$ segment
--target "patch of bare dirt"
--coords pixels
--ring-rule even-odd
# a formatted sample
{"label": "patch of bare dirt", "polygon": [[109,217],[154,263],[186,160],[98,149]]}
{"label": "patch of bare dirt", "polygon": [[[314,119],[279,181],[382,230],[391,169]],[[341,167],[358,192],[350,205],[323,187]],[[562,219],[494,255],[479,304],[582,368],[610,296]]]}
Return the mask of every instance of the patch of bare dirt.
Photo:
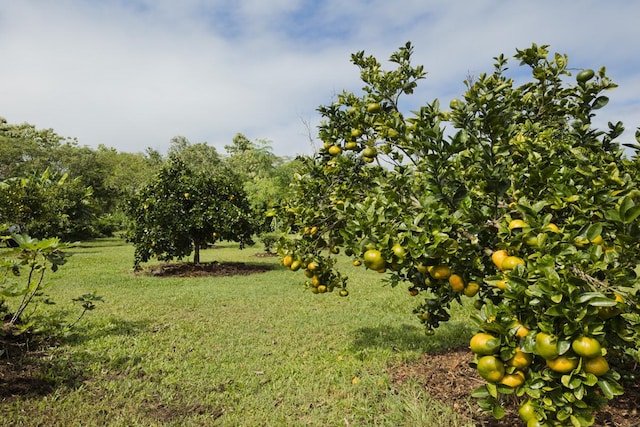
{"label": "patch of bare dirt", "polygon": [[273,266],[260,264],[251,264],[240,262],[217,262],[197,263],[184,262],[182,263],[167,263],[151,266],[145,269],[142,274],[161,277],[190,277],[221,276],[247,275],[265,272],[273,269]]}
{"label": "patch of bare dirt", "polygon": [[8,335],[0,336],[0,403],[10,402],[18,398],[45,396],[52,392],[59,386],[64,384],[72,386],[76,382],[81,380],[81,375],[71,367],[50,359],[46,350],[51,344],[38,339],[38,337],[31,338],[24,336],[15,337]]}
{"label": "patch of bare dirt", "polygon": [[[401,384],[410,378],[424,381],[425,390],[433,398],[450,407],[458,414],[473,421],[478,427],[512,427],[522,425],[522,422],[518,416],[516,403],[507,408],[507,414],[502,420],[496,420],[490,415],[479,413],[477,404],[470,394],[474,390],[485,382],[469,364],[473,360],[473,355],[467,347],[447,350],[435,353],[425,354],[420,361],[414,364],[401,366],[391,372],[394,383]],[[611,401],[609,405],[600,411],[596,416],[595,426],[602,427],[635,427],[640,426],[640,381],[636,380],[633,384],[624,384],[625,394]]]}

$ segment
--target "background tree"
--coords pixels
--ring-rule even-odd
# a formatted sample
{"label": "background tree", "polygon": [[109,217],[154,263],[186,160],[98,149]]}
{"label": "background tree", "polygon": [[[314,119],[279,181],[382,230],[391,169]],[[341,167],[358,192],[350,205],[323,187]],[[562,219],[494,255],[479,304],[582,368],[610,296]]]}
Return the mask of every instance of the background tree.
{"label": "background tree", "polygon": [[200,172],[200,171],[207,172],[220,165],[221,159],[215,147],[209,146],[206,142],[200,143],[190,143],[187,138],[181,136],[177,136],[172,138],[168,152],[168,158],[179,158],[191,169]]}
{"label": "background tree", "polygon": [[4,179],[19,176],[29,176],[34,173],[41,174],[48,168],[57,172],[60,168],[59,148],[65,143],[72,144],[76,141],[57,135],[52,129],[37,129],[32,125],[26,123],[18,125],[10,124],[5,119],[0,117],[0,151],[2,155],[0,159],[0,179]]}
{"label": "background tree", "polygon": [[207,171],[194,171],[178,157],[172,157],[166,166],[162,168],[154,180],[127,201],[127,213],[131,221],[131,228],[127,236],[128,241],[135,245],[135,267],[147,261],[153,256],[161,260],[168,260],[185,257],[194,252],[194,263],[200,263],[200,249],[220,239],[239,242],[241,247],[247,244],[252,244],[252,236],[255,230],[249,204],[240,181],[230,169],[220,167]]}
{"label": "background tree", "polygon": [[271,232],[277,230],[277,219],[275,215],[275,207],[286,197],[296,163],[274,154],[270,143],[264,140],[259,140],[255,142],[250,141],[245,135],[238,133],[234,137],[231,145],[224,146],[228,156],[225,160],[231,169],[237,172],[242,182],[259,225],[259,231],[264,232]]}
{"label": "background tree", "polygon": [[92,192],[90,188],[85,187],[79,179],[69,179],[67,175],[53,174],[48,169],[42,174],[24,178],[10,178],[0,182],[0,222],[7,223],[18,227],[20,232],[25,233],[37,238],[56,237],[67,240],[79,239],[93,234],[92,226],[95,212],[92,202]]}
{"label": "background tree", "polygon": [[[14,196],[19,198],[10,202],[5,190],[5,216],[26,227],[36,236],[43,236],[53,232],[59,237],[85,239],[111,234],[124,226],[121,201],[126,194],[140,188],[157,170],[163,161],[159,153],[121,153],[101,145],[96,149],[78,145],[77,141],[59,136],[51,129],[40,130],[29,124],[12,125],[0,118],[0,151],[4,153],[0,161],[0,179],[6,180]],[[58,181],[65,176],[65,186],[45,185],[45,181]],[[21,210],[8,210],[7,206],[23,205]],[[47,196],[41,193],[46,186]],[[46,170],[47,179],[41,179]],[[38,189],[28,187],[38,184]]]}

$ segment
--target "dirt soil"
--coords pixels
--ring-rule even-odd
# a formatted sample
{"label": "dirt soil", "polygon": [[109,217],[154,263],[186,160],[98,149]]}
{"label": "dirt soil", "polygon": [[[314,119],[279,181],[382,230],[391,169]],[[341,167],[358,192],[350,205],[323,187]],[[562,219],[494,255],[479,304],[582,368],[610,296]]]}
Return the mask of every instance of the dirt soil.
{"label": "dirt soil", "polygon": [[[190,277],[221,276],[247,275],[269,271],[273,269],[273,266],[260,264],[249,264],[241,262],[215,262],[199,263],[200,264],[189,263],[167,263],[151,266],[143,270],[142,274],[161,277]],[[256,257],[264,257],[264,254],[257,254]]]}
{"label": "dirt soil", "polygon": [[[399,367],[391,372],[394,383],[399,385],[411,378],[423,382],[427,393],[440,402],[449,406],[457,413],[468,419],[472,419],[475,424],[480,427],[511,427],[523,425],[517,414],[517,407],[516,403],[506,408],[507,414],[502,420],[496,420],[490,415],[478,413],[478,407],[470,396],[473,390],[482,385],[484,381],[470,365],[473,355],[469,349],[464,347],[424,355],[419,362]],[[624,384],[625,394],[611,401],[609,405],[596,415],[595,426],[602,427],[640,427],[640,379],[631,384]]]}

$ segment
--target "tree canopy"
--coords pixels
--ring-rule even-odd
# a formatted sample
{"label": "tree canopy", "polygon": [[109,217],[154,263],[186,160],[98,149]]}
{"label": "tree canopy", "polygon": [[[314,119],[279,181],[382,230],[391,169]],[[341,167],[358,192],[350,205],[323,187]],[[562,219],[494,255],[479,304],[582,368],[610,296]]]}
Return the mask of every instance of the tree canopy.
{"label": "tree canopy", "polygon": [[135,267],[147,261],[153,256],[161,260],[168,260],[189,256],[193,251],[195,264],[200,262],[200,249],[218,240],[238,241],[241,247],[252,242],[255,227],[248,200],[238,177],[229,168],[221,167],[207,171],[196,171],[186,164],[179,157],[172,157],[151,182],[127,201],[127,213],[131,221],[131,228],[127,236],[128,241],[135,245]]}

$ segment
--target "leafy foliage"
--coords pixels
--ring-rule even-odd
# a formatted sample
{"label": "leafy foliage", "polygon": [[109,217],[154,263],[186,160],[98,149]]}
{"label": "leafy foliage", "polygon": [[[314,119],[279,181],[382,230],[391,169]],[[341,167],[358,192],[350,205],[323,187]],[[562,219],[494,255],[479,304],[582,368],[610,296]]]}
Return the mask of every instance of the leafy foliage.
{"label": "leafy foliage", "polygon": [[10,178],[0,182],[0,220],[18,227],[23,232],[38,238],[42,238],[54,236],[69,240],[92,234],[91,230],[95,211],[93,204],[92,190],[82,185],[79,179],[68,179],[68,175],[58,175],[51,173],[48,169],[40,176]]}
{"label": "leafy foliage", "polygon": [[[7,335],[19,335],[27,331],[35,330],[46,333],[51,333],[49,326],[41,323],[35,314],[39,303],[46,304],[54,304],[44,292],[52,284],[45,280],[48,271],[55,272],[66,263],[68,256],[64,249],[69,248],[69,244],[63,243],[57,238],[41,239],[36,239],[24,234],[2,235],[3,242],[10,239],[13,243],[12,247],[0,253],[0,312],[4,321],[0,333]],[[88,294],[81,297],[85,304],[85,311],[95,309],[94,301],[103,301],[101,297],[94,294]],[[9,228],[7,224],[0,226],[0,231],[5,231]],[[76,324],[84,313],[78,319],[68,326],[69,328]],[[91,300],[92,306],[87,305]],[[11,306],[8,302],[14,302]]]}
{"label": "leafy foliage", "polygon": [[[318,276],[307,267],[311,263],[322,276],[307,283],[316,294],[320,283],[329,290],[346,287],[347,281],[333,267],[331,257],[320,253],[325,247],[336,253],[340,248],[379,272],[389,271],[390,284],[408,283],[410,294],[425,296],[414,311],[430,333],[449,317],[449,305],[479,291],[477,328],[498,338],[501,344],[494,361],[499,368],[476,393],[482,408],[501,418],[507,394],[541,400],[534,411],[536,420],[551,425],[591,425],[594,411],[622,390],[616,370],[595,374],[588,372],[594,360],[574,354],[570,343],[583,336],[596,338],[606,359],[637,358],[638,332],[638,288],[640,191],[637,186],[637,160],[628,160],[616,139],[624,130],[622,123],[609,123],[606,132],[592,127],[593,116],[609,102],[605,92],[616,87],[603,69],[581,71],[572,83],[567,55],[549,54],[548,47],[535,45],[516,52],[515,59],[531,72],[531,81],[517,86],[507,72],[508,58],[497,56],[493,72],[467,80],[464,96],[451,102],[449,111],[442,110],[437,99],[408,115],[400,110],[400,98],[413,92],[425,73],[422,67],[409,64],[413,48],[409,42],[390,57],[397,69],[385,71],[376,59],[361,52],[351,55],[365,85],[361,96],[344,91],[333,104],[318,109],[325,118],[318,133],[326,144],[297,178],[287,212],[291,229],[301,231],[300,237],[281,241],[280,249],[285,265],[303,267],[308,277]],[[535,349],[538,333],[550,334],[557,346],[555,356],[570,359],[564,372],[554,371],[566,359],[549,360]],[[525,372],[507,364],[519,349],[532,357],[531,365]],[[501,250],[510,261],[497,260]],[[528,334],[515,334],[521,325]],[[500,383],[505,376],[511,385]]]}
{"label": "leafy foliage", "polygon": [[240,242],[241,247],[253,243],[254,223],[252,219],[248,201],[239,181],[231,171],[221,167],[208,172],[196,172],[191,169],[179,158],[173,157],[160,171],[153,181],[128,200],[127,211],[132,223],[127,239],[135,245],[135,267],[154,256],[161,260],[169,260],[188,256],[194,251],[194,262],[199,263],[199,249],[218,240],[232,240]]}

